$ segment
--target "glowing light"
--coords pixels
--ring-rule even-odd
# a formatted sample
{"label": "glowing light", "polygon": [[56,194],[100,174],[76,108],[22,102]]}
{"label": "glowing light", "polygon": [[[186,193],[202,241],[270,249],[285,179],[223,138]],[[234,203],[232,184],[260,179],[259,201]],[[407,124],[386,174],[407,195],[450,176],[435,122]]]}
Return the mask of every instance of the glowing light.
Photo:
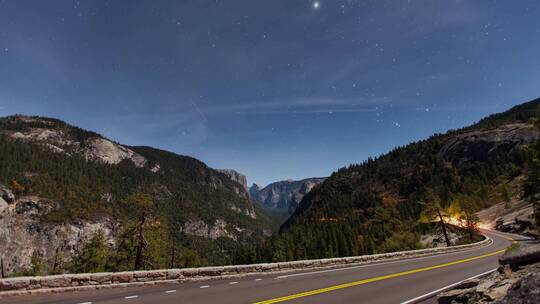
{"label": "glowing light", "polygon": [[462,228],[466,228],[467,226],[466,221],[456,218],[452,217],[448,217],[446,220],[446,222],[455,226],[462,227]]}
{"label": "glowing light", "polygon": [[314,2],[313,3],[313,9],[317,10],[318,9],[320,8],[320,2],[316,1]]}

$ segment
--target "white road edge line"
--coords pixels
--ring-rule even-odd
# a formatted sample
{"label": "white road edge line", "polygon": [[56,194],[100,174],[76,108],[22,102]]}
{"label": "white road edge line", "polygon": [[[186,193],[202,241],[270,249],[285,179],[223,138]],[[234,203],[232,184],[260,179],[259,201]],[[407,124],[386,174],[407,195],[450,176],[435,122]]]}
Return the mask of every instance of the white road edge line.
{"label": "white road edge line", "polygon": [[82,303],[77,303],[80,304],[92,304],[92,302],[80,302]]}
{"label": "white road edge line", "polygon": [[230,282],[229,285],[232,285],[237,284],[240,282],[235,282],[237,281],[233,282]]}
{"label": "white road edge line", "polygon": [[123,298],[127,300],[129,299],[133,299],[138,298],[138,295],[134,295],[132,296],[127,296]]}
{"label": "white road edge line", "polygon": [[256,281],[262,281],[264,279],[258,278],[256,279],[254,280]]}
{"label": "white road edge line", "polygon": [[205,288],[209,288],[211,286],[207,285],[200,286],[201,289]]}
{"label": "white road edge line", "polygon": [[[421,257],[401,259],[393,261],[377,263],[371,263],[355,266],[346,267],[317,271],[301,273],[279,276],[274,279],[282,279],[292,277],[308,275],[347,270],[362,268],[370,267],[374,266],[392,264],[399,263],[409,261],[413,261],[426,259],[448,255],[452,254],[463,253],[464,252],[459,250],[458,251],[439,254],[430,255]],[[493,245],[493,240],[486,236],[491,242],[487,245],[482,246],[477,248],[465,249],[464,251],[466,251],[483,248],[489,247]]]}
{"label": "white road edge line", "polygon": [[177,291],[175,290],[169,290],[164,292],[168,294],[169,293],[174,293]]}
{"label": "white road edge line", "polygon": [[458,285],[465,281],[475,279],[497,271],[497,268],[485,272],[452,284],[436,290],[425,294],[420,296],[400,303],[401,304],[409,304],[417,302],[417,301],[425,299],[436,294],[447,290],[452,288],[453,287]]}

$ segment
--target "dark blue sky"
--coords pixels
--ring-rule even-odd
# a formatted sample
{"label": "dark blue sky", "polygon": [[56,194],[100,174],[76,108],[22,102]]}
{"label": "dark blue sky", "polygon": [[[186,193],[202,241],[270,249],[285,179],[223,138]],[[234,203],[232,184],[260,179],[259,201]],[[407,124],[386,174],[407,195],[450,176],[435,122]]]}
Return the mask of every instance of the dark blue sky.
{"label": "dark blue sky", "polygon": [[124,144],[153,146],[193,156],[216,168],[233,168],[247,175],[250,182],[265,184],[279,179],[324,176],[341,167],[387,151],[393,147],[440,132],[469,124],[488,114],[540,96],[540,1],[335,1],[331,0],[159,1],[54,1],[0,0],[0,116],[21,113],[55,117],[101,133]]}

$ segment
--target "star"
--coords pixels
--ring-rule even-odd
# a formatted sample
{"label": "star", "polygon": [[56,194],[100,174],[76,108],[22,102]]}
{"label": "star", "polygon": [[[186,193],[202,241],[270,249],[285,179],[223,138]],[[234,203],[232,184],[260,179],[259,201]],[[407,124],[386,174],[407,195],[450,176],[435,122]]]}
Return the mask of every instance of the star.
{"label": "star", "polygon": [[315,1],[314,3],[313,1],[312,7],[313,5],[313,9],[318,10],[320,7],[320,3],[319,1]]}

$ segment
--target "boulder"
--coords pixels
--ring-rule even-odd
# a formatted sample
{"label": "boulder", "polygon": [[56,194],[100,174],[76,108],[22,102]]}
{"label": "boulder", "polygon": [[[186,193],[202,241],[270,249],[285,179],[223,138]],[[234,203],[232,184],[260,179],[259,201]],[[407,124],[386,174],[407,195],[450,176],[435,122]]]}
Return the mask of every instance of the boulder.
{"label": "boulder", "polygon": [[0,196],[0,215],[5,209],[6,211],[9,206],[7,202],[2,198]]}
{"label": "boulder", "polygon": [[171,269],[166,271],[166,279],[169,280],[183,279],[183,277],[182,270],[178,269]]}
{"label": "boulder", "polygon": [[11,190],[2,185],[0,185],[0,197],[8,203],[13,203],[15,200],[15,196]]}
{"label": "boulder", "polygon": [[521,281],[514,283],[505,296],[501,299],[495,302],[495,304],[535,304],[540,303],[540,273],[531,273],[523,278]]}
{"label": "boulder", "polygon": [[493,287],[488,290],[483,294],[483,298],[488,301],[494,301],[503,298],[511,287],[512,283],[508,282],[501,285],[494,287]]}
{"label": "boulder", "polygon": [[476,288],[476,290],[477,292],[482,294],[486,292],[493,286],[494,286],[496,282],[494,277],[490,277],[490,278],[483,280],[479,284]]}
{"label": "boulder", "polygon": [[475,288],[469,288],[465,289],[455,289],[445,292],[442,293],[437,296],[437,303],[440,304],[450,304],[454,302],[461,303],[467,303],[469,298],[475,292]]}
{"label": "boulder", "polygon": [[502,265],[508,265],[513,268],[530,264],[537,262],[540,262],[540,244],[522,244],[519,248],[507,251],[503,256],[499,258],[499,263]]}
{"label": "boulder", "polygon": [[480,279],[470,279],[472,280],[467,280],[460,283],[453,288],[455,289],[466,289],[476,287],[479,285],[480,281]]}

